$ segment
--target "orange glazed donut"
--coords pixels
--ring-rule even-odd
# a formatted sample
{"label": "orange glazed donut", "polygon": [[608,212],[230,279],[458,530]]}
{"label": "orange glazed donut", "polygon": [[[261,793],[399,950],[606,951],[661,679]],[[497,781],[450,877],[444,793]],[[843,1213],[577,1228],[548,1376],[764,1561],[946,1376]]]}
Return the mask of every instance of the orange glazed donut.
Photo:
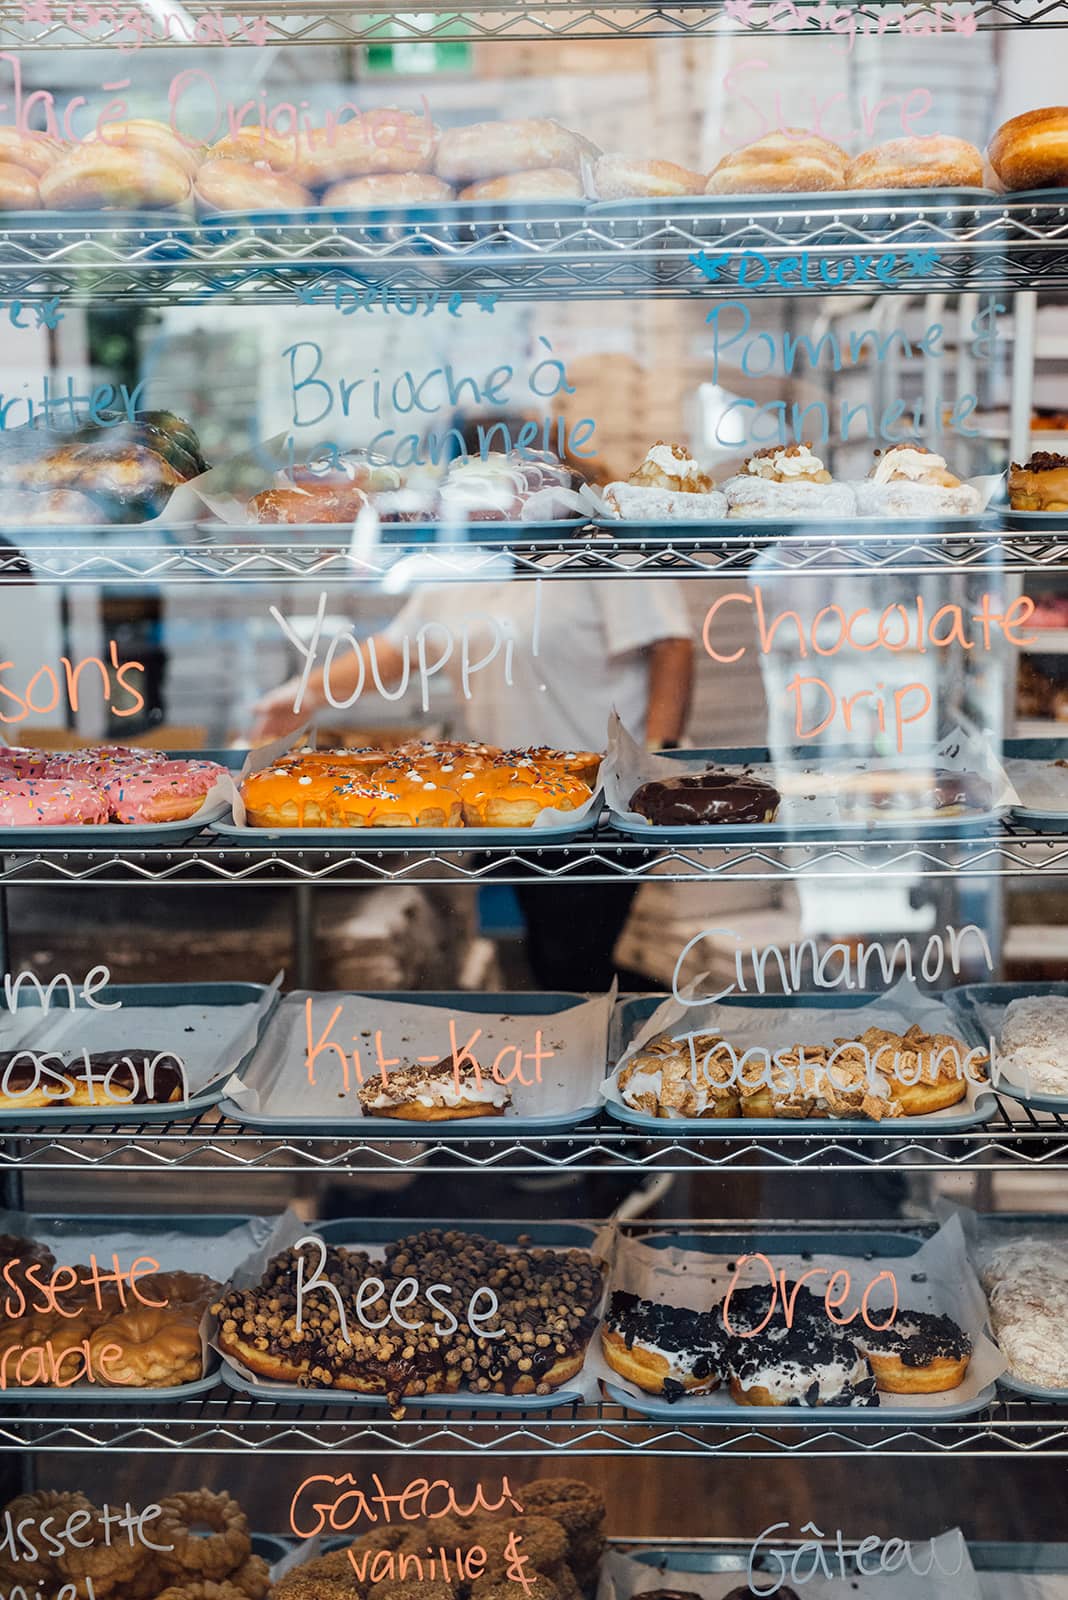
{"label": "orange glazed donut", "polygon": [[988,149],[988,159],[998,179],[1008,191],[1068,186],[1068,106],[1039,108],[1008,120],[995,132]]}
{"label": "orange glazed donut", "polygon": [[549,809],[568,811],[577,809],[591,797],[589,784],[560,770],[540,766],[532,762],[510,763],[503,761],[494,764],[469,784],[464,784],[463,797],[464,822],[469,826],[490,827],[530,826],[543,811]]}
{"label": "orange glazed donut", "polygon": [[249,825],[254,827],[319,828],[390,827],[459,827],[462,819],[462,803],[458,793],[404,777],[385,785],[331,768],[314,772],[292,767],[267,769],[248,778],[241,788]]}
{"label": "orange glazed donut", "polygon": [[846,173],[846,187],[851,190],[952,187],[982,187],[982,156],[977,148],[964,140],[944,135],[892,139],[868,150],[852,160]]}
{"label": "orange glazed donut", "polygon": [[724,156],[708,179],[704,191],[709,194],[738,194],[776,192],[834,191],[845,188],[849,157],[845,151],[831,141],[794,129],[770,134]]}

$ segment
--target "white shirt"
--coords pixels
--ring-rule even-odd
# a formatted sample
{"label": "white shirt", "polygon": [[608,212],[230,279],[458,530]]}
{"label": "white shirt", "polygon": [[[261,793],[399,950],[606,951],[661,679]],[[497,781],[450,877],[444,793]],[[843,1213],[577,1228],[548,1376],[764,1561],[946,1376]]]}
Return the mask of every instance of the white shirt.
{"label": "white shirt", "polygon": [[[384,632],[387,639],[414,659],[420,627],[438,624],[426,632],[423,652],[432,663],[445,648],[444,627],[452,631],[452,654],[445,667],[458,689],[470,736],[505,748],[547,745],[560,749],[604,749],[610,711],[614,708],[635,739],[644,739],[650,673],[643,652],[658,640],[692,637],[683,590],[677,580],[622,578],[616,581],[547,578],[469,584],[457,583],[421,586]],[[496,654],[484,669],[473,669],[497,644]],[[464,652],[470,669],[464,686]]]}

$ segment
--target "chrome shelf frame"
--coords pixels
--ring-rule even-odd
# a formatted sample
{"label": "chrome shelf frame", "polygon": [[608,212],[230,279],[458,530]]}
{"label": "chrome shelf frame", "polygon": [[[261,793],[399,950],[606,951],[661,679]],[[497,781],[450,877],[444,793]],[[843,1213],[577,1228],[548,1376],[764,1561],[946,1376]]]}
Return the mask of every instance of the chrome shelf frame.
{"label": "chrome shelf frame", "polygon": [[[19,6],[7,0],[0,12],[0,38],[4,46],[29,49],[184,48],[198,42],[249,48],[280,45],[341,46],[450,40],[527,42],[542,39],[676,38],[732,34],[820,36],[821,25],[814,6],[800,6],[798,22],[768,21],[768,7],[745,0],[721,0],[692,4],[685,0],[654,6],[637,6],[624,0],[596,0],[589,4],[555,4],[548,0],[486,0],[451,11],[445,0],[433,0],[421,13],[383,13],[372,0],[323,0],[312,6],[305,0],[263,0],[246,10],[229,0],[216,4],[187,0],[181,10],[193,26],[156,21],[147,13],[131,18],[124,8],[102,10],[63,0],[24,0]],[[1068,17],[1063,0],[982,0],[973,6],[917,4],[887,6],[891,18],[882,29],[900,34],[904,22],[929,22],[931,32],[953,33],[952,13],[967,19],[959,32],[963,38],[976,31],[1065,27]],[[856,4],[857,33],[878,32],[884,7]]]}
{"label": "chrome shelf frame", "polygon": [[[830,196],[801,210],[773,201],[702,211],[644,212],[639,201],[633,211],[536,217],[512,213],[476,223],[439,218],[413,223],[282,222],[265,228],[160,220],[150,226],[124,226],[119,218],[65,222],[61,214],[0,228],[0,297],[63,296],[73,305],[122,301],[142,304],[261,303],[266,298],[328,305],[355,282],[411,294],[444,289],[468,299],[590,299],[772,296],[1030,290],[1037,279],[1048,290],[1068,288],[1068,204],[998,197],[887,202],[851,193]],[[762,280],[746,274],[747,252],[758,252],[771,265]],[[873,276],[878,258],[894,257],[893,273],[882,281]]]}
{"label": "chrome shelf frame", "polygon": [[235,885],[414,883],[640,882],[655,877],[672,881],[703,881],[725,875],[747,881],[841,878],[1047,878],[1068,872],[1068,833],[1040,833],[1004,822],[996,831],[965,837],[870,840],[823,836],[786,842],[654,847],[625,839],[604,826],[570,844],[531,844],[518,847],[443,850],[412,845],[377,845],[354,829],[352,843],[336,849],[288,847],[280,849],[221,846],[206,834],[201,845],[142,851],[63,849],[11,853],[0,858],[0,885]]}
{"label": "chrome shelf frame", "polygon": [[680,1136],[667,1124],[652,1133],[619,1124],[605,1114],[570,1131],[522,1137],[454,1131],[413,1142],[411,1130],[399,1135],[274,1133],[213,1113],[148,1125],[115,1123],[6,1126],[0,1138],[0,1172],[121,1170],[159,1173],[214,1172],[296,1172],[334,1175],[371,1172],[466,1173],[628,1172],[644,1175],[666,1172],[833,1172],[887,1170],[903,1164],[911,1171],[1068,1171],[1068,1120],[998,1095],[997,1110],[985,1126],[936,1137],[931,1130],[891,1130],[863,1122],[848,1133],[783,1121],[781,1132]]}

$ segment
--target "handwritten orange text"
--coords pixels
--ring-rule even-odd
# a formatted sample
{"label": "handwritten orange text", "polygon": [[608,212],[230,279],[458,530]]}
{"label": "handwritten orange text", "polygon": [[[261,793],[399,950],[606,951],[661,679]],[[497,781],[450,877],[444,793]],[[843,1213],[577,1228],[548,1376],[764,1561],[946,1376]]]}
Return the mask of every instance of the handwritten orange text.
{"label": "handwritten orange text", "polygon": [[450,1514],[464,1518],[481,1513],[494,1513],[507,1506],[519,1514],[524,1508],[512,1493],[507,1475],[501,1478],[500,1498],[491,1502],[480,1484],[476,1486],[472,1503],[463,1506],[454,1488],[447,1480],[416,1478],[396,1493],[389,1494],[377,1473],[370,1474],[371,1488],[362,1487],[352,1475],[311,1475],[300,1484],[290,1504],[290,1528],[300,1540],[315,1537],[328,1528],[335,1532],[347,1532],[365,1519],[370,1524],[435,1520]]}
{"label": "handwritten orange text", "polygon": [[[807,1279],[817,1276],[829,1277],[824,1292],[824,1306],[828,1317],[836,1326],[848,1326],[860,1315],[865,1324],[874,1331],[882,1331],[890,1327],[895,1320],[899,1304],[896,1277],[891,1270],[880,1271],[868,1284],[863,1293],[860,1309],[843,1316],[836,1315],[837,1310],[849,1300],[851,1293],[851,1276],[847,1268],[837,1268],[832,1272],[823,1267],[810,1268],[793,1282],[792,1288],[788,1288],[785,1270],[780,1268],[778,1275],[771,1260],[761,1252],[739,1257],[723,1304],[722,1313],[724,1328],[731,1336],[746,1338],[755,1336],[771,1321],[781,1297],[782,1313],[787,1326],[792,1328],[798,1291]],[[762,1264],[767,1272],[772,1295],[768,1312],[758,1326],[745,1331],[733,1328],[729,1321],[729,1305],[743,1267],[751,1260]],[[868,1304],[868,1297],[881,1281],[888,1281],[892,1289],[893,1303],[885,1322],[872,1321]]]}
{"label": "handwritten orange text", "polygon": [[[526,1051],[517,1045],[507,1044],[497,1051],[490,1067],[484,1068],[473,1053],[483,1030],[477,1027],[462,1044],[455,1019],[449,1018],[449,1047],[447,1053],[419,1056],[407,1064],[432,1065],[450,1057],[454,1084],[458,1093],[473,1074],[478,1089],[487,1078],[500,1085],[518,1083],[526,1088],[542,1083],[542,1065],[556,1053],[544,1047],[542,1029],[535,1030],[533,1051]],[[305,1002],[306,1044],[305,1062],[309,1087],[317,1087],[316,1064],[321,1054],[332,1052],[339,1066],[345,1093],[366,1082],[359,1046],[361,1036],[354,1033],[351,1037],[358,1047],[350,1053],[330,1035],[344,1009],[343,1003],[337,1004],[321,1033],[316,1037],[316,1025],[313,1019],[313,1000],[310,995]],[[384,1054],[381,1028],[369,1035],[373,1042],[374,1064],[367,1077],[381,1077],[384,1086],[388,1086],[388,1069],[402,1065],[402,1057],[388,1058]],[[522,1071],[526,1063],[534,1075],[527,1077]]]}

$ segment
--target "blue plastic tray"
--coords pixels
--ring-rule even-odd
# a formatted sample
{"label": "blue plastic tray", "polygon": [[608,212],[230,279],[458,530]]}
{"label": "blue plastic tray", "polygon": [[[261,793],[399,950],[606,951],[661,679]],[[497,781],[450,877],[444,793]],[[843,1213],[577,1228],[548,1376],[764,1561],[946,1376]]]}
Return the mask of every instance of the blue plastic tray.
{"label": "blue plastic tray", "polygon": [[[978,1007],[982,1005],[999,1005],[1005,1007],[1014,999],[1048,995],[1068,997],[1068,981],[991,982],[959,986],[946,992],[946,1001],[970,1044],[988,1046],[989,1040],[979,1021]],[[1029,1094],[1024,1084],[1014,1083],[1002,1073],[996,1091],[1033,1109],[1062,1113],[1068,1110],[1068,1093],[1062,1096],[1040,1093]]]}
{"label": "blue plastic tray", "polygon": [[[228,1099],[221,1102],[220,1111],[247,1125],[278,1131],[331,1133],[343,1138],[359,1132],[379,1143],[393,1139],[411,1140],[414,1135],[461,1139],[471,1132],[496,1133],[503,1139],[570,1128],[597,1115],[601,1106],[596,1102],[571,1111],[524,1119],[510,1115],[469,1118],[446,1123],[371,1117],[337,1111],[329,1116],[294,1119],[249,1110]],[[449,991],[356,991],[375,1001],[394,1001],[431,1006],[451,1006],[466,1012],[548,1017],[585,1003],[590,997],[579,993],[519,991],[473,993]],[[251,1051],[242,1066],[250,1066],[255,1053]]]}
{"label": "blue plastic tray", "polygon": [[[785,1427],[836,1422],[876,1425],[951,1420],[976,1414],[994,1400],[997,1386],[990,1384],[972,1400],[954,1403],[947,1395],[941,1405],[931,1396],[927,1404],[904,1405],[900,1396],[881,1394],[879,1407],[804,1406],[762,1407],[740,1405],[729,1398],[720,1399],[723,1389],[707,1396],[687,1397],[673,1403],[656,1396],[625,1390],[613,1383],[604,1383],[610,1399],[631,1411],[658,1420],[730,1423],[741,1424],[759,1419],[764,1425]],[[855,1256],[875,1262],[885,1259],[904,1259],[918,1252],[925,1239],[904,1233],[850,1231],[813,1233],[783,1230],[771,1233],[731,1234],[671,1234],[660,1232],[639,1236],[643,1244],[654,1249],[678,1248],[719,1256],[763,1252],[772,1256],[790,1254]],[[902,1284],[902,1301],[907,1303],[907,1292]]]}
{"label": "blue plastic tray", "polygon": [[[972,1110],[957,1111],[953,1108],[926,1116],[884,1118],[880,1123],[867,1118],[658,1118],[609,1100],[604,1108],[615,1120],[665,1136],[676,1133],[714,1139],[722,1134],[793,1133],[847,1135],[860,1133],[904,1135],[914,1131],[953,1133],[985,1124],[997,1110],[995,1094],[981,1091]],[[761,1007],[773,1010],[794,1007],[818,1009],[858,1009],[881,997],[877,994],[839,994],[821,993],[729,997],[717,1003],[724,1006]],[[668,996],[652,995],[622,999],[617,1005],[612,1024],[613,1050],[618,1058],[645,1021]],[[678,1033],[689,1031],[685,1018],[679,1018]]]}
{"label": "blue plastic tray", "polygon": [[[39,1124],[105,1124],[109,1126],[164,1122],[182,1118],[190,1119],[221,1104],[224,1083],[233,1071],[244,1069],[254,1053],[255,1045],[188,1102],[144,1106],[17,1108],[0,1108],[0,1125],[8,1131],[8,1137],[17,1137],[18,1129]],[[261,983],[205,983],[110,985],[95,993],[94,998],[110,1002],[117,999],[125,1006],[159,1007],[162,1011],[176,1005],[230,1006],[256,1003],[267,990]],[[20,989],[18,1009],[31,1008],[36,996]],[[257,1044],[276,1005],[278,996],[262,1017],[257,1035]],[[76,1009],[90,1009],[87,1002],[78,995]]]}
{"label": "blue plastic tray", "polygon": [[[437,1218],[341,1219],[307,1227],[328,1243],[353,1246],[382,1245],[412,1233],[429,1229],[450,1228],[483,1235],[506,1243],[515,1243],[521,1234],[539,1246],[591,1249],[597,1230],[586,1224],[566,1222],[504,1223]],[[387,1409],[387,1397],[244,1378],[223,1358],[222,1378],[229,1387],[268,1403],[348,1409]],[[545,1396],[510,1396],[459,1391],[447,1394],[415,1396],[405,1403],[410,1411],[439,1410],[517,1413],[540,1411],[582,1404],[582,1393],[565,1387]]]}
{"label": "blue plastic tray", "polygon": [[[143,1235],[145,1251],[150,1250],[153,1237],[161,1231],[189,1233],[192,1247],[197,1239],[222,1235],[253,1220],[252,1214],[163,1214],[156,1216],[128,1216],[112,1213],[83,1215],[63,1214],[45,1215],[40,1213],[27,1218],[28,1235],[34,1237],[35,1227],[82,1241],[89,1252],[97,1236],[113,1228]],[[65,1388],[51,1387],[10,1388],[0,1392],[0,1407],[46,1406],[71,1402],[140,1407],[160,1401],[180,1400],[204,1394],[218,1387],[220,1358],[209,1349],[207,1357],[209,1371],[200,1379],[181,1385],[148,1388],[116,1387],[92,1383],[78,1383]],[[198,1271],[195,1248],[191,1248],[188,1270]]]}

